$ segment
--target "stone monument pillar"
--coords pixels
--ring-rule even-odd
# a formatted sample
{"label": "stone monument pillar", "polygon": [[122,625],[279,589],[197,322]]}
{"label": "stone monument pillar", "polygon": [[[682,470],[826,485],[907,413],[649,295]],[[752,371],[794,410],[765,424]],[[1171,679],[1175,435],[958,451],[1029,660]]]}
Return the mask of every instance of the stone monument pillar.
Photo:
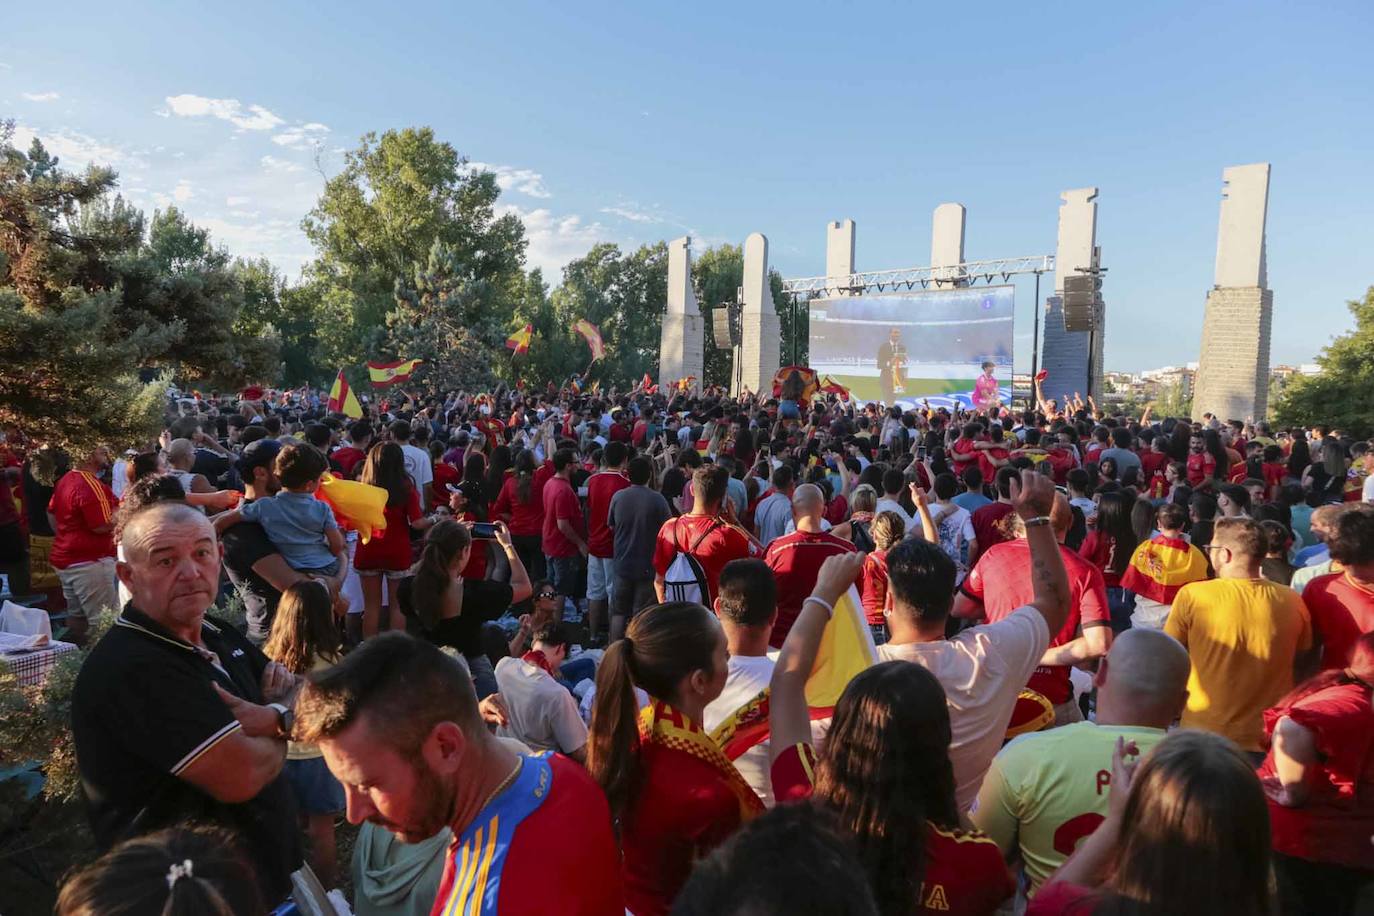
{"label": "stone monument pillar", "polygon": [[742,387],[756,393],[771,394],[772,381],[780,367],[781,345],[781,324],[771,295],[768,267],[768,241],[764,235],[754,232],[745,240],[743,257],[742,340],[739,356],[740,365],[732,379],[732,392],[738,393]]}
{"label": "stone monument pillar", "polygon": [[930,264],[934,269],[933,275],[938,287],[961,286],[966,282],[962,270],[957,266],[964,262],[964,250],[966,215],[966,207],[957,203],[943,203],[934,210],[932,224],[932,238]]}
{"label": "stone monument pillar", "polygon": [[695,376],[699,384],[703,377],[704,355],[704,320],[692,287],[689,247],[691,238],[683,237],[671,241],[668,246],[667,302],[661,329],[659,373],[658,383],[664,390],[678,380],[688,376]]}
{"label": "stone monument pillar", "polygon": [[826,277],[832,284],[847,285],[847,280],[855,271],[855,244],[856,234],[854,221],[850,219],[840,221],[833,221],[827,224],[826,245]]}
{"label": "stone monument pillar", "polygon": [[1059,210],[1055,282],[1056,295],[1034,307],[1042,308],[1043,336],[1040,367],[1048,373],[1043,389],[1046,397],[1058,400],[1060,404],[1076,391],[1085,396],[1098,397],[1102,394],[1105,309],[1098,309],[1092,331],[1066,331],[1062,309],[1062,298],[1065,278],[1079,273],[1078,269],[1098,266],[1100,251],[1096,244],[1097,187],[1068,190],[1061,194],[1062,203]]}
{"label": "stone monument pillar", "polygon": [[1221,205],[1213,290],[1207,296],[1200,358],[1192,405],[1195,420],[1210,412],[1220,420],[1264,419],[1267,409],[1273,294],[1267,287],[1265,230],[1270,169],[1269,163],[1227,167],[1223,174],[1224,189]]}

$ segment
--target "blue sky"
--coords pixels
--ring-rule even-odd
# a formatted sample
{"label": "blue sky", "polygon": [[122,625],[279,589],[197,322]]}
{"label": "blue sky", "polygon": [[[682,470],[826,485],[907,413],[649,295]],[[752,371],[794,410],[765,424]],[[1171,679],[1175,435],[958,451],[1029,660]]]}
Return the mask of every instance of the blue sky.
{"label": "blue sky", "polygon": [[[1212,279],[1222,168],[1257,161],[1272,162],[1267,261],[1275,302],[1273,360],[1303,363],[1352,322],[1344,304],[1374,282],[1374,74],[1368,63],[1374,3],[944,4],[888,3],[503,3],[314,4],[66,3],[60,9],[27,3],[8,11],[0,46],[0,115],[18,119],[21,139],[36,133],[71,164],[93,160],[114,164],[130,197],[148,208],[175,202],[237,254],[266,254],[292,276],[312,253],[297,226],[322,184],[313,153],[328,174],[363,131],[428,124],[466,155],[495,169],[531,235],[530,259],[549,275],[598,240],[631,245],[689,234],[705,245],[766,233],[774,265],[787,277],[824,273],[824,224],[843,217],[857,220],[859,269],[922,266],[929,260],[931,210],[948,200],[968,207],[967,258],[1053,253],[1059,192],[1072,187],[1099,186],[1099,238],[1108,275],[1107,366],[1128,371],[1197,360],[1204,299]],[[1033,295],[1030,281],[1018,285],[1017,366],[1028,368]]]}

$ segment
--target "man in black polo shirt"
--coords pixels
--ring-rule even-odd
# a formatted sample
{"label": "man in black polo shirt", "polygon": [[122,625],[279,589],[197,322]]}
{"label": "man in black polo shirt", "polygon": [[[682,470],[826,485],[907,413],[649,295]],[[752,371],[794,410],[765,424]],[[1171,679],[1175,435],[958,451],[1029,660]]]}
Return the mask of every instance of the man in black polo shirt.
{"label": "man in black polo shirt", "polygon": [[197,510],[179,503],[155,503],[137,511],[125,523],[122,539],[125,559],[117,564],[117,575],[133,597],[108,633],[97,644],[80,670],[73,697],[72,724],[78,763],[95,838],[101,851],[122,840],[186,821],[212,823],[237,831],[256,866],[265,899],[281,902],[290,892],[290,875],[302,862],[295,804],[283,770],[291,713],[281,702],[293,701],[296,678],[268,659],[231,626],[205,617],[215,598],[219,579],[220,549],[210,522]]}
{"label": "man in black polo shirt", "polygon": [[[224,565],[230,579],[245,605],[248,639],[259,648],[267,639],[281,594],[294,583],[308,577],[290,567],[257,522],[239,522],[222,533]],[[261,439],[247,445],[236,464],[245,486],[244,502],[273,496],[281,487],[273,469],[273,461],[283,445],[275,439]],[[323,579],[334,596],[338,596],[348,569],[342,567],[337,576]]]}

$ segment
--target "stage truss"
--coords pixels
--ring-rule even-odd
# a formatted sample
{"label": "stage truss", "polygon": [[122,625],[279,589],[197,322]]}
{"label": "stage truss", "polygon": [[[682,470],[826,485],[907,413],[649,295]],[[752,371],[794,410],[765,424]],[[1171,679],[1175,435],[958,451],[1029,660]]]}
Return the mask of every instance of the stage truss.
{"label": "stage truss", "polygon": [[783,280],[783,291],[795,297],[812,298],[878,292],[893,292],[918,289],[968,287],[979,283],[990,284],[998,280],[1005,282],[1017,275],[1052,273],[1055,268],[1055,257],[1051,255],[1034,256],[963,262],[957,265],[860,272],[845,276],[817,277]]}

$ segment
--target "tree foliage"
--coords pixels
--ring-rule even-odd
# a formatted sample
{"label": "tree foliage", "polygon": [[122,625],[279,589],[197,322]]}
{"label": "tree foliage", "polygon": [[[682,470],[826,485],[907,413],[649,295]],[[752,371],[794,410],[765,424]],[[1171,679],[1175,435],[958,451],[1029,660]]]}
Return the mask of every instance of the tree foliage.
{"label": "tree foliage", "polygon": [[[731,384],[732,354],[730,350],[715,347],[712,329],[711,310],[724,304],[735,302],[743,283],[744,263],[742,246],[725,244],[708,249],[692,262],[692,275],[694,290],[704,317],[704,384],[719,384],[727,387]],[[807,359],[808,333],[805,302],[797,304],[795,322],[791,297],[783,292],[782,278],[776,270],[769,270],[770,290],[781,325],[781,365],[792,363],[794,341],[797,362],[804,365]]]}
{"label": "tree foliage", "polygon": [[1320,374],[1295,378],[1282,388],[1273,410],[1276,421],[1288,425],[1305,425],[1322,424],[1339,428],[1357,437],[1374,435],[1374,398],[1368,394],[1374,387],[1374,286],[1370,286],[1361,300],[1352,300],[1347,303],[1356,323],[1353,330],[1334,339],[1316,359]]}

